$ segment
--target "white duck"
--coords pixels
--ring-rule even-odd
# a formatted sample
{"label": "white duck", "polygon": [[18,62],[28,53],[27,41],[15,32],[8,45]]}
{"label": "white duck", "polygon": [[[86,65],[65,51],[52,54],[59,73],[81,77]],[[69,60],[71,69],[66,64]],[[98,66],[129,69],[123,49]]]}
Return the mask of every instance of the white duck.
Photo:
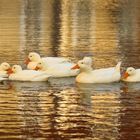
{"label": "white duck", "polygon": [[8,77],[7,71],[10,69],[10,65],[6,62],[4,62],[0,64],[0,75],[1,79],[0,80],[3,80],[3,77],[4,79]]}
{"label": "white duck", "polygon": [[87,59],[80,60],[77,65],[76,65],[71,69],[75,69],[79,68],[81,72],[80,73],[76,78],[76,81],[80,83],[106,83],[115,82],[119,81],[121,77],[120,70],[121,62],[119,62],[116,66],[116,67],[105,68],[101,69],[93,70],[91,66],[92,59],[88,57],[85,58]]}
{"label": "white duck", "polygon": [[123,81],[130,82],[140,82],[140,69],[136,69],[132,67],[128,67],[126,71],[123,75],[121,80]]}
{"label": "white duck", "polygon": [[48,75],[45,73],[40,71],[30,70],[22,70],[22,67],[19,65],[14,65],[8,72],[9,76],[9,80],[24,81],[46,81],[49,79],[47,78],[51,76],[49,75]]}
{"label": "white duck", "polygon": [[38,53],[34,52],[30,52],[27,59],[26,58],[25,64],[26,64],[28,69],[33,69],[31,70],[35,69],[36,66],[39,60],[40,61],[42,59],[43,60],[47,63],[46,64],[50,66],[51,65],[62,63],[68,63],[69,62],[70,64],[70,60],[66,58],[60,57],[47,57],[41,58],[40,55]]}
{"label": "white duck", "polygon": [[68,63],[62,64],[64,63],[58,64],[54,64],[54,66],[48,66],[45,62],[44,60],[40,60],[37,65],[35,69],[36,70],[44,71],[45,72],[50,75],[52,75],[52,77],[70,77],[78,75],[79,71],[80,70],[71,70],[71,66],[72,67],[76,64],[72,63]]}

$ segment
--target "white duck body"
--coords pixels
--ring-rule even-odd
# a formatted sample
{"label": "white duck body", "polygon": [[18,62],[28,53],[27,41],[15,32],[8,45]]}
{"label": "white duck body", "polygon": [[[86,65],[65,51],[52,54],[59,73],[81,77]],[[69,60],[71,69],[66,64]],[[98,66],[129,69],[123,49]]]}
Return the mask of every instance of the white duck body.
{"label": "white duck body", "polygon": [[80,83],[107,83],[116,82],[120,80],[121,76],[120,72],[120,68],[121,62],[119,62],[116,66],[116,67],[105,68],[101,69],[93,70],[91,67],[91,65],[89,65],[83,61],[79,61],[78,64],[80,68],[81,72],[76,78],[76,81]]}
{"label": "white duck body", "polygon": [[133,67],[129,67],[129,69],[128,67],[126,71],[127,77],[126,78],[122,78],[122,81],[131,82],[140,82],[140,69],[134,69]]}
{"label": "white duck body", "polygon": [[67,63],[69,62],[70,64],[70,60],[68,58],[58,57],[45,57],[41,58],[39,54],[34,52],[30,52],[32,53],[29,53],[28,57],[28,61],[29,59],[30,61],[27,66],[28,69],[32,69],[32,70],[36,68],[34,67],[36,67],[38,62],[41,60],[45,61],[45,63],[49,66],[53,66],[55,64],[59,64],[64,63],[62,64]]}
{"label": "white duck body", "polygon": [[6,71],[0,71],[0,77],[8,77],[8,75]]}
{"label": "white duck body", "polygon": [[16,70],[14,73],[10,74],[9,79],[9,80],[24,81],[46,81],[49,79],[47,78],[51,76],[49,75],[48,75],[45,73],[40,71],[30,70],[22,70],[20,66],[19,65],[15,65],[12,67],[12,71],[14,71],[15,68]]}
{"label": "white duck body", "polygon": [[115,82],[119,81],[121,76],[120,73],[116,72],[115,68],[108,68],[104,69],[100,69],[87,72],[82,72],[76,77],[76,81],[80,83],[108,83]]}
{"label": "white duck body", "polygon": [[52,77],[70,77],[78,75],[79,71],[80,70],[71,70],[71,66],[72,67],[76,64],[72,63],[67,63],[55,64],[52,66],[47,65],[44,60],[40,60],[42,61],[38,62],[37,66],[39,70],[43,71],[50,75],[52,75]]}

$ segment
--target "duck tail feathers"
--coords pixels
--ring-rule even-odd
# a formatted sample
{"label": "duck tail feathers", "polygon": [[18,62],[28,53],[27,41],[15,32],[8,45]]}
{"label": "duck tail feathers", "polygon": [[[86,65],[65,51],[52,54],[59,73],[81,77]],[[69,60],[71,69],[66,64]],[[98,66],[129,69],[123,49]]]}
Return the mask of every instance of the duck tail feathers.
{"label": "duck tail feathers", "polygon": [[115,66],[116,71],[120,71],[121,64],[122,62],[121,61],[117,63],[116,68]]}

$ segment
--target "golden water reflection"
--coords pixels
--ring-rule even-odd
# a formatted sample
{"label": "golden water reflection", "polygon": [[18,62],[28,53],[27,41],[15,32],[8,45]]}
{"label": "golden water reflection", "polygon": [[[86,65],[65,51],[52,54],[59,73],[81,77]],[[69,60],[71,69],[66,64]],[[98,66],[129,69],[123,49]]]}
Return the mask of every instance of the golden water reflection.
{"label": "golden water reflection", "polygon": [[[1,0],[0,9],[0,58],[1,62],[6,61],[12,64],[18,63],[23,65],[23,61],[30,51],[35,51],[40,53],[41,55],[70,57],[72,60],[76,61],[80,59],[84,56],[91,56],[93,59],[93,67],[96,68],[114,66],[120,59],[123,63],[123,67],[130,66],[139,67],[139,44],[139,32],[140,4],[139,0],[132,1],[128,0],[121,1],[121,0],[65,0],[11,0]],[[75,78],[50,79],[48,82],[30,83],[32,82],[4,82],[0,83],[0,139],[47,139],[66,140],[70,139],[75,140],[98,140],[110,139],[115,140],[119,139],[126,140],[132,140],[136,138],[140,139],[139,128],[140,117],[139,114],[140,109],[139,96],[140,87],[139,83],[135,84],[116,83],[110,84],[92,85],[79,84],[75,83]]]}

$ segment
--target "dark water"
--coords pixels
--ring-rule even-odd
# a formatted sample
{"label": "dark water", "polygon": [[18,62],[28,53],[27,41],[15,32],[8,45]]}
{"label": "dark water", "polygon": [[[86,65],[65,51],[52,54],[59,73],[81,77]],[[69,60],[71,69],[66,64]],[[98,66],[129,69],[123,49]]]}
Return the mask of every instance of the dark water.
{"label": "dark water", "polygon": [[[129,66],[140,67],[140,0],[11,0],[0,0],[0,62],[6,61],[12,64],[20,64],[24,66],[23,61],[27,56],[30,51],[34,51],[38,52],[43,56],[58,56],[69,57],[75,62],[85,56],[93,56],[93,68],[99,68],[113,66],[121,59],[124,68]],[[6,82],[0,83],[0,139],[5,140],[11,139],[16,140],[22,139],[33,140],[140,140],[140,84],[132,83],[128,84],[124,83],[100,84],[76,84],[74,78],[61,78],[59,79],[51,79],[47,82]]]}

